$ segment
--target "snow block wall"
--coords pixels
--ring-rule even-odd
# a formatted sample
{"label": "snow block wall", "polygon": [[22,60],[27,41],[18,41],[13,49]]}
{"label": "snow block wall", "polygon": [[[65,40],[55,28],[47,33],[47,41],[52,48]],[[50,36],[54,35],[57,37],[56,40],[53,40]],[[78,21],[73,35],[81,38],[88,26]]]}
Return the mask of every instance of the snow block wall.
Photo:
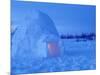
{"label": "snow block wall", "polygon": [[[50,55],[50,53],[47,52],[50,52],[48,48],[48,46],[50,42],[54,43],[56,47],[61,47],[60,46],[60,38],[55,26],[51,18],[46,14],[38,10],[34,9],[26,9],[20,10],[20,5],[19,8],[17,10],[17,14],[14,14],[14,11],[12,11],[12,23],[11,28],[12,40],[11,38],[12,42],[11,41],[12,45],[12,48],[11,46],[12,54],[11,52],[12,56],[12,59],[16,60],[18,57],[18,60],[23,60],[23,59],[27,61],[33,60],[39,58],[44,58]],[[53,52],[52,50],[51,55],[57,54],[55,53],[60,53],[56,49],[58,48],[56,48],[54,49],[54,46],[53,48],[55,51]],[[22,12],[23,10],[25,10],[27,11],[22,14]]]}

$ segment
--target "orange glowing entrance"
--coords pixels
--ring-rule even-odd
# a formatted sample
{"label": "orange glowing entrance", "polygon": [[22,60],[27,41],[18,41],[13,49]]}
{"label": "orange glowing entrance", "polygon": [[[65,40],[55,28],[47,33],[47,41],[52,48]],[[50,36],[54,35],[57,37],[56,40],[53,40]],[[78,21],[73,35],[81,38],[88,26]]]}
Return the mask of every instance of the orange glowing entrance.
{"label": "orange glowing entrance", "polygon": [[54,42],[50,42],[49,44],[48,42],[48,55],[52,57],[53,55],[54,57],[59,55],[59,47],[58,43]]}

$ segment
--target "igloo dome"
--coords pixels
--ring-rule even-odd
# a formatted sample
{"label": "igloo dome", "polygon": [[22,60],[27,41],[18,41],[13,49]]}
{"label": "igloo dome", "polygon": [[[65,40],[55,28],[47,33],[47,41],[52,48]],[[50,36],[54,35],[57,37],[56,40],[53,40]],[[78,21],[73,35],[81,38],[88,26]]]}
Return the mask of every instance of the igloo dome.
{"label": "igloo dome", "polygon": [[[11,41],[12,39],[11,45],[12,43],[11,49],[12,59],[17,60],[17,59],[19,60],[23,60],[27,62],[38,58],[44,58],[50,56],[55,56],[59,54],[59,35],[54,24],[54,23],[50,17],[46,14],[38,10],[34,9],[30,10],[24,9],[22,10],[18,9],[17,12],[17,14],[14,13],[14,11],[12,11],[12,23],[11,27],[12,31],[11,29],[12,38]],[[26,12],[21,12],[24,10],[26,10]]]}

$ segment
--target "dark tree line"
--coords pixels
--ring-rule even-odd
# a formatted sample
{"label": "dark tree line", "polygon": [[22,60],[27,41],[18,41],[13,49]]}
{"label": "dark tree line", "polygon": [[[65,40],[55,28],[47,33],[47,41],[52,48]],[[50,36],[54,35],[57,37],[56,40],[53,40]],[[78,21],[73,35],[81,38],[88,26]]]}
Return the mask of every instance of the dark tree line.
{"label": "dark tree line", "polygon": [[88,40],[95,40],[96,38],[96,34],[94,33],[83,33],[79,35],[78,34],[74,35],[69,34],[71,35],[63,35],[65,34],[61,35],[61,39],[75,39],[79,40],[83,39]]}

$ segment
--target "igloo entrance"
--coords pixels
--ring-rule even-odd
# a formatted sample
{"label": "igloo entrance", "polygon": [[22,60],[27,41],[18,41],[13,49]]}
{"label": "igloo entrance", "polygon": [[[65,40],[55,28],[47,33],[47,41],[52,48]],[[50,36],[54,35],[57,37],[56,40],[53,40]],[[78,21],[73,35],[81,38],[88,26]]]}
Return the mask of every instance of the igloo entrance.
{"label": "igloo entrance", "polygon": [[47,44],[47,51],[48,49],[47,53],[49,57],[56,57],[60,55],[60,51],[58,50],[60,50],[59,46],[57,42],[50,42],[48,43]]}

